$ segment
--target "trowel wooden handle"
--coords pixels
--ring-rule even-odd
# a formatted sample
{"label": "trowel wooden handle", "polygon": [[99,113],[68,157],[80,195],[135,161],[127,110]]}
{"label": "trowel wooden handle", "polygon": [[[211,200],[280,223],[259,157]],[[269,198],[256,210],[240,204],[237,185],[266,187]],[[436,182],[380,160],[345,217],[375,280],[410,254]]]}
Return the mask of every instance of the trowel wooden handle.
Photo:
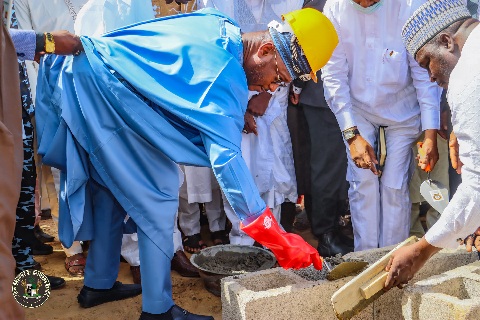
{"label": "trowel wooden handle", "polygon": [[360,291],[364,299],[368,299],[373,296],[378,292],[383,289],[389,272],[383,271],[382,272],[378,274],[373,278],[362,286],[360,287]]}

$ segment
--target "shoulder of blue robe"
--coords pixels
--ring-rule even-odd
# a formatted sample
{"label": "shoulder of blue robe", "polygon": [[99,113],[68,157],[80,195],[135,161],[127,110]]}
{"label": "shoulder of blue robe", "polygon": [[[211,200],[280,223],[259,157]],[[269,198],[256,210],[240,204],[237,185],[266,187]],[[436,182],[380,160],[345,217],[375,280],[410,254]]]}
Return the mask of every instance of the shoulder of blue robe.
{"label": "shoulder of blue robe", "polygon": [[[221,145],[234,150],[240,150],[241,133],[244,123],[243,117],[247,104],[248,93],[245,73],[242,67],[243,46],[239,27],[226,16],[215,10],[209,9],[190,14],[180,15],[147,21],[116,30],[98,38],[83,38],[84,42],[88,41],[94,46],[94,51],[103,64],[117,72],[145,97],[201,132],[211,137]],[[88,55],[91,60],[93,55]]]}

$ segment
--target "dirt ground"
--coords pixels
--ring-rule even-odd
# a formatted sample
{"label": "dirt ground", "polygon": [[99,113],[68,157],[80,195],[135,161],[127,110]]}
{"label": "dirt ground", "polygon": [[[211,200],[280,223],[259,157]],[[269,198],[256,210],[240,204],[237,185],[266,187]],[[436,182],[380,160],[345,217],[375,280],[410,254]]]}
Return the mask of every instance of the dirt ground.
{"label": "dirt ground", "polygon": [[[55,242],[50,243],[54,248],[54,253],[46,256],[35,256],[36,260],[42,264],[42,272],[48,275],[63,277],[66,281],[66,286],[60,289],[52,291],[50,297],[40,308],[26,309],[26,319],[31,320],[54,320],[58,319],[73,320],[106,320],[110,319],[123,320],[138,319],[141,312],[141,296],[125,300],[103,304],[89,309],[80,308],[76,300],[77,295],[83,285],[82,278],[70,277],[64,267],[65,256],[59,243],[55,226],[52,220],[42,220],[40,224],[44,231],[55,236]],[[211,315],[217,320],[222,319],[221,302],[220,298],[215,296],[204,289],[203,283],[200,278],[184,278],[172,270],[173,297],[176,304],[189,311],[198,314]],[[128,264],[121,262],[118,280],[124,283],[133,283]],[[311,233],[307,231],[300,234],[311,244],[316,247],[316,242]]]}

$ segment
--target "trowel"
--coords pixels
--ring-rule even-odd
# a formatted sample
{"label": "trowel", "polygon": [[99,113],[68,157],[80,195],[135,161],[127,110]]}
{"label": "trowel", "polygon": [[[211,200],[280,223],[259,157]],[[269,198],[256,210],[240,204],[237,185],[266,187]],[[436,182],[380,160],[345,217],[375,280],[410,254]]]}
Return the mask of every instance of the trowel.
{"label": "trowel", "polygon": [[353,278],[337,291],[333,295],[331,299],[332,304],[338,319],[346,320],[351,318],[365,308],[372,302],[382,295],[385,291],[383,289],[388,273],[385,269],[393,253],[400,248],[414,243],[419,240],[413,236],[398,245],[392,250],[357,276]]}
{"label": "trowel", "polygon": [[[442,213],[447,206],[449,202],[449,192],[447,188],[443,184],[438,181],[430,179],[430,174],[431,170],[430,165],[426,165],[428,166],[423,170],[427,172],[427,179],[421,184],[420,189],[420,193],[424,198],[434,209],[440,213]],[[421,157],[425,157],[425,152],[422,147],[423,143],[419,141],[417,144],[419,153]]]}
{"label": "trowel", "polygon": [[355,275],[367,266],[369,262],[359,260],[357,261],[345,261],[335,266],[323,259],[323,266],[328,273],[327,274],[326,278],[331,281],[337,280],[348,276]]}

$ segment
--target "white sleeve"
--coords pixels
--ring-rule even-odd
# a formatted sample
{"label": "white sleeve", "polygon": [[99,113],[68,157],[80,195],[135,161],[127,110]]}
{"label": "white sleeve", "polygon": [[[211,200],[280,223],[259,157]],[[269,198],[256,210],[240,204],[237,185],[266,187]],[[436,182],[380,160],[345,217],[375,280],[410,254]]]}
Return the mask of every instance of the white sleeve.
{"label": "white sleeve", "polygon": [[76,35],[95,36],[99,36],[106,32],[103,14],[105,0],[91,0],[86,3],[78,13],[74,25],[74,31]]}
{"label": "white sleeve", "polygon": [[342,131],[351,127],[356,126],[351,111],[352,106],[351,102],[349,82],[348,76],[349,68],[345,52],[339,30],[341,30],[336,20],[332,11],[332,6],[327,6],[332,2],[328,2],[324,9],[324,13],[333,24],[339,36],[339,42],[330,59],[326,65],[322,69],[322,76],[325,98],[330,108],[336,116],[339,126]]}
{"label": "white sleeve", "polygon": [[[463,238],[472,233],[480,226],[480,124],[480,111],[478,107],[480,103],[480,90],[478,86],[480,75],[480,64],[477,59],[476,52],[468,52],[464,49],[463,53],[467,60],[459,62],[450,77],[450,82],[448,94],[449,103],[452,109],[452,122],[458,140],[460,158],[463,163],[462,172],[462,182],[448,205],[437,222],[427,233],[425,237],[428,242],[437,247],[457,247],[456,239]],[[465,63],[469,59],[476,59],[471,63]]]}
{"label": "white sleeve", "polygon": [[440,219],[430,228],[425,237],[428,243],[436,247],[443,248],[455,248],[459,245],[456,240],[459,238],[463,239],[474,232],[480,225],[480,193],[470,186],[463,182],[458,188],[450,203],[441,215]]}
{"label": "white sleeve", "polygon": [[422,130],[433,129],[440,129],[440,87],[435,83],[431,82],[427,71],[418,65],[414,58],[408,53],[409,64],[413,81],[413,84],[416,90],[417,96],[421,111],[421,116]]}

